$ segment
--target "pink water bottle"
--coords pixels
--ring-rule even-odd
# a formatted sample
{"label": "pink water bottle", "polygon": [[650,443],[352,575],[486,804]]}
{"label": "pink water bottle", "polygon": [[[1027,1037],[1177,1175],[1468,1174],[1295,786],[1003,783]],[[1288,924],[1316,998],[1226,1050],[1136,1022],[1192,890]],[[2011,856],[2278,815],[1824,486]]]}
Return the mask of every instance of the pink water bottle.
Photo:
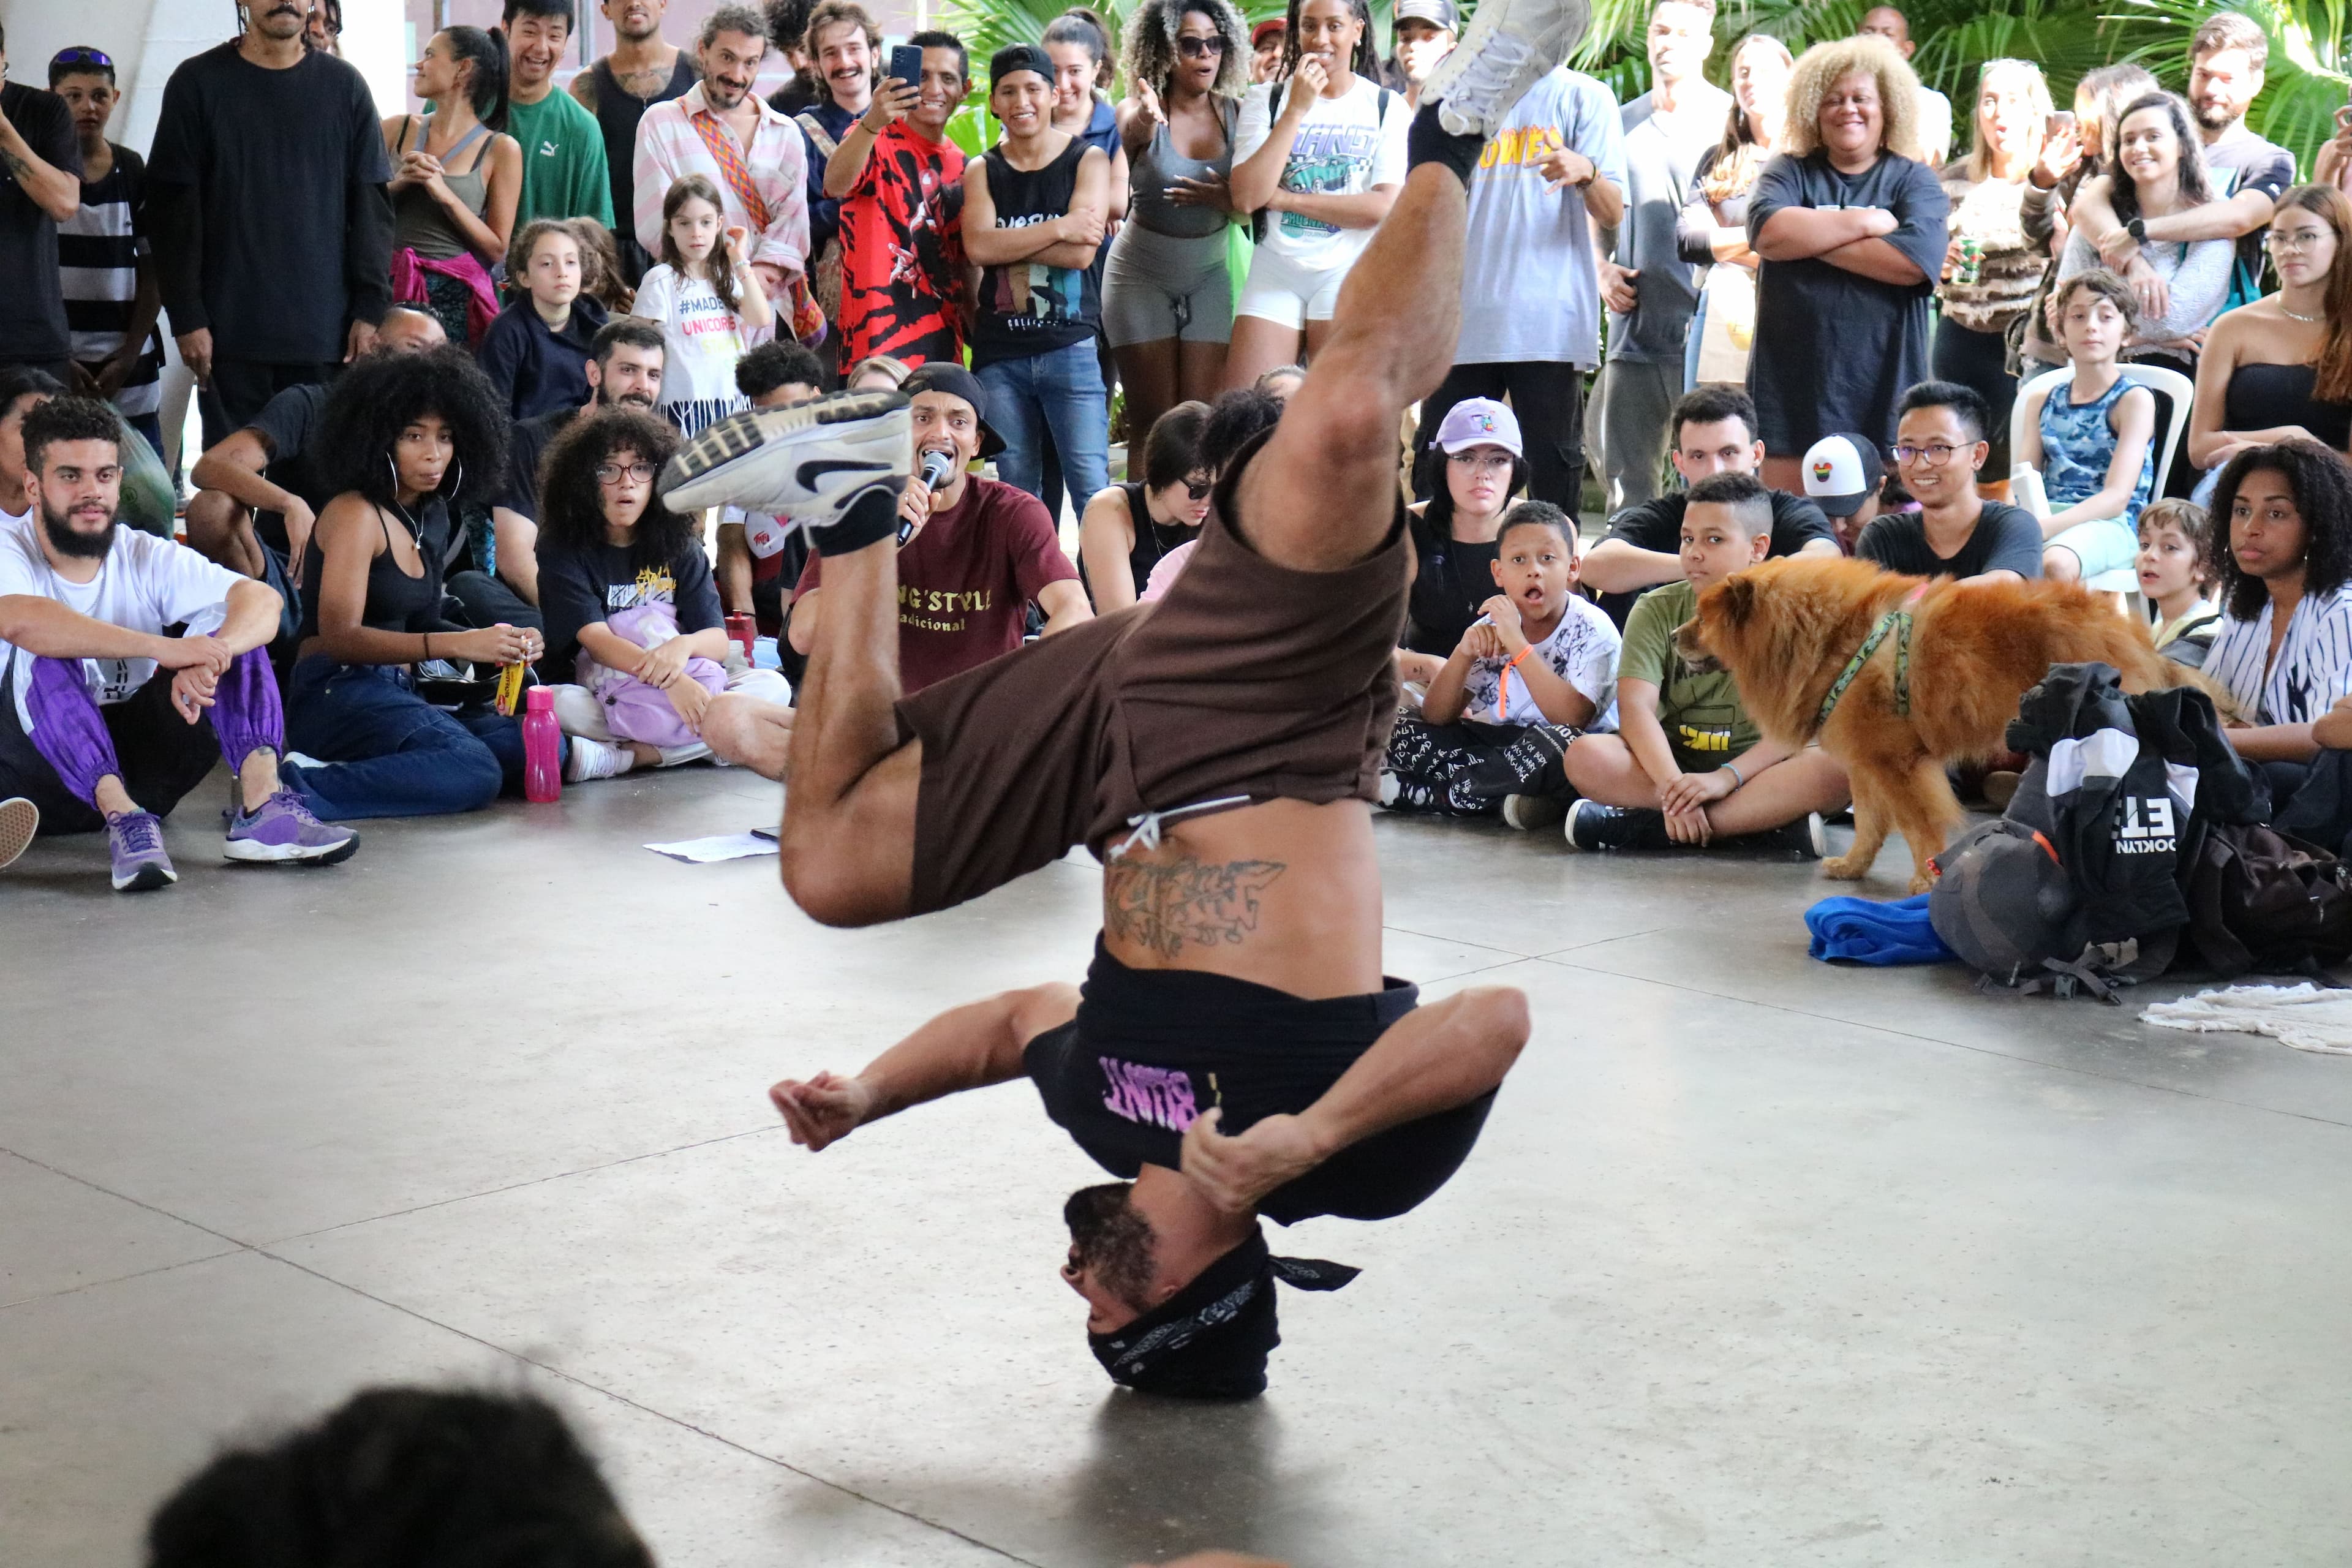
{"label": "pink water bottle", "polygon": [[526,762],[525,790],[527,800],[535,803],[557,802],[562,793],[561,734],[552,709],[552,689],[543,686],[530,687],[525,695],[526,710],[522,724]]}

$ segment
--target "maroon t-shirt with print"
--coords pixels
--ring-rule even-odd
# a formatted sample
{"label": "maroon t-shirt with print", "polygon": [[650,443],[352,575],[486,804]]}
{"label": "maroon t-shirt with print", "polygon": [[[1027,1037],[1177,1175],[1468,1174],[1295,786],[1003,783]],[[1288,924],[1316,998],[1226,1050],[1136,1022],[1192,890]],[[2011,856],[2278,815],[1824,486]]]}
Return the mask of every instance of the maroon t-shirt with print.
{"label": "maroon t-shirt with print", "polygon": [[[934,516],[898,553],[900,680],[910,694],[1021,646],[1027,606],[1047,584],[1078,579],[1041,501],[1013,486],[974,476],[966,480],[966,493],[955,506]],[[821,586],[822,556],[812,554],[798,582],[798,595]]]}

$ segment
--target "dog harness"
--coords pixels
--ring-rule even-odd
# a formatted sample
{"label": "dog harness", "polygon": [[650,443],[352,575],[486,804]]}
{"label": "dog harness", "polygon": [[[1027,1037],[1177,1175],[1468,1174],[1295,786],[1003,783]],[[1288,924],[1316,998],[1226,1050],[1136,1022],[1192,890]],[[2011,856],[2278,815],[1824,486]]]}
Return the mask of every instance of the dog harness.
{"label": "dog harness", "polygon": [[1912,608],[1923,597],[1927,584],[1920,584],[1898,605],[1881,617],[1826,691],[1816,719],[1816,730],[1825,725],[1847,689],[1891,633],[1895,638],[1894,706],[1896,716],[1908,718],[1910,708],[1908,668],[1913,618]]}

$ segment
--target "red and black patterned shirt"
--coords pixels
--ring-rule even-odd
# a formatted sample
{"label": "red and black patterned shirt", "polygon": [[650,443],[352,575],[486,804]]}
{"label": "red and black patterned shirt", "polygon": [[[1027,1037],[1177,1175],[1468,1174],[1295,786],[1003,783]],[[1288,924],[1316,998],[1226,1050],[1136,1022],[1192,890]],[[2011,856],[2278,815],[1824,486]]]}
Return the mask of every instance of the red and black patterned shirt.
{"label": "red and black patterned shirt", "polygon": [[961,237],[964,153],[950,140],[929,141],[909,131],[902,120],[882,132],[840,212],[843,276],[840,329],[843,372],[873,354],[891,354],[910,363],[961,360],[964,336],[963,297],[966,261]]}

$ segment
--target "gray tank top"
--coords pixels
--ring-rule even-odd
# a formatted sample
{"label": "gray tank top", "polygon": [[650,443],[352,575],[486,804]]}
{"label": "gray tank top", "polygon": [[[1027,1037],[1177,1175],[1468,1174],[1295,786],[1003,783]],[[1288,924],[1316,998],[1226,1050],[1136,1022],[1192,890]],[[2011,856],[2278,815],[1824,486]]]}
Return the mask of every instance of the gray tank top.
{"label": "gray tank top", "polygon": [[[470,248],[428,191],[414,185],[396,193],[394,199],[396,221],[394,248],[412,248],[423,258],[447,259],[468,253]],[[488,149],[484,144],[465,174],[446,173],[446,164],[488,137],[488,128],[478,124],[444,154],[444,182],[457,199],[478,217],[485,211],[487,196],[485,163]],[[414,121],[417,146],[425,139],[429,116]],[[408,130],[404,127],[393,162],[409,148]]]}
{"label": "gray tank top", "polygon": [[1225,148],[1216,159],[1202,161],[1181,156],[1173,146],[1170,125],[1163,120],[1144,153],[1130,162],[1130,220],[1153,232],[1172,237],[1201,238],[1221,233],[1231,216],[1215,208],[1175,205],[1167,199],[1163,191],[1179,177],[1201,180],[1229,176],[1239,106],[1231,99],[1214,99]]}

